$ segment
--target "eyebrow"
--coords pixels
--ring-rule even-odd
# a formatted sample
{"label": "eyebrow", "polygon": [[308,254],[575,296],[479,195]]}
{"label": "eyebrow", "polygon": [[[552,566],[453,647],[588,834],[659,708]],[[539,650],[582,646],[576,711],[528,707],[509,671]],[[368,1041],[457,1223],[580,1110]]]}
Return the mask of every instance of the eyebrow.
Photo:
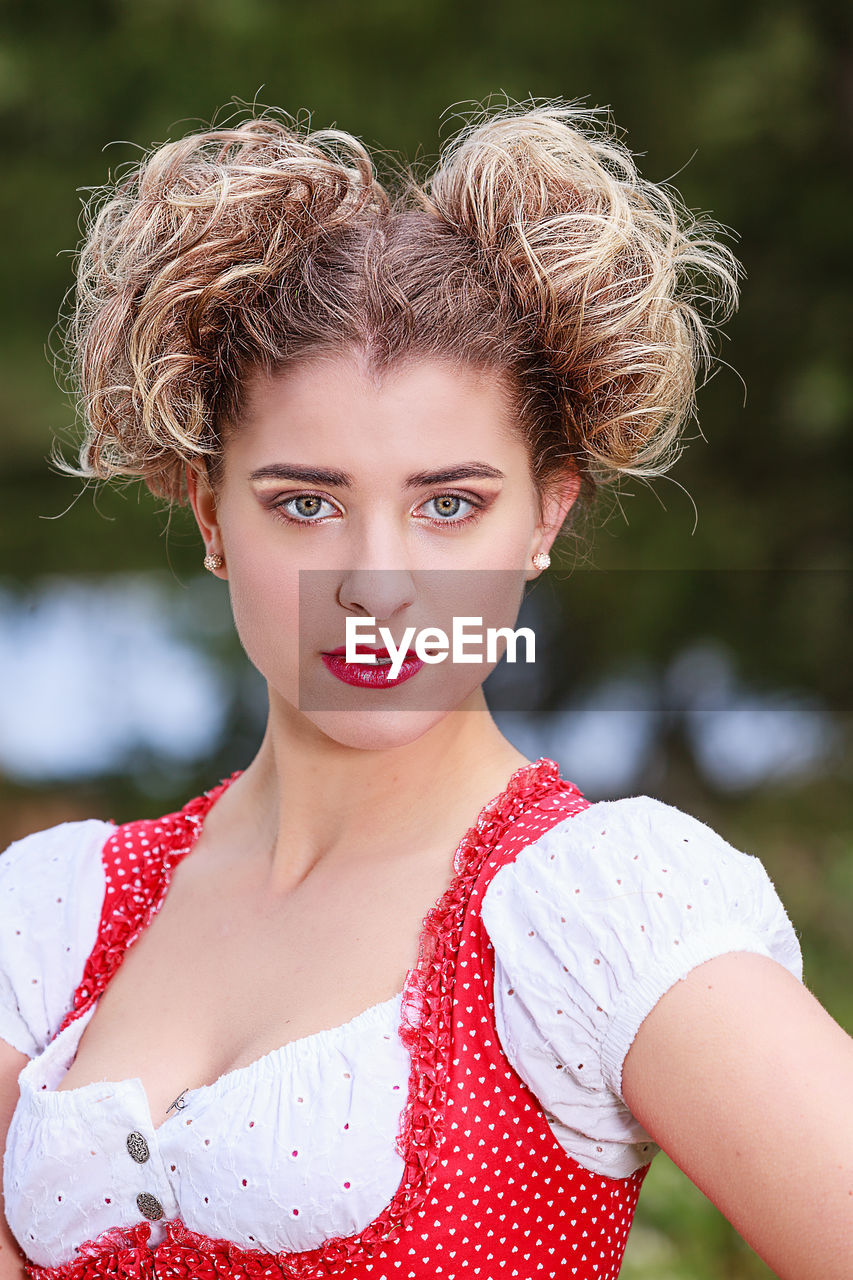
{"label": "eyebrow", "polygon": [[[332,469],[323,469],[292,464],[271,464],[250,472],[250,480],[294,480],[299,482],[322,486],[348,488],[353,486],[353,478],[348,472]],[[470,462],[439,470],[417,472],[407,478],[404,484],[405,489],[415,489],[458,481],[476,477],[503,480],[505,476],[501,471],[483,462]]]}

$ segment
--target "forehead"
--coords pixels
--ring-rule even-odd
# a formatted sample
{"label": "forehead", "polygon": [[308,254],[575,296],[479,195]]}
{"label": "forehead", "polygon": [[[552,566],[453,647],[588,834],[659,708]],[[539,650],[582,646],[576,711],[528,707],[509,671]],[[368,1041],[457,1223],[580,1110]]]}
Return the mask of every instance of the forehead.
{"label": "forehead", "polygon": [[444,464],[453,456],[472,456],[472,449],[500,453],[504,460],[526,461],[526,447],[512,413],[511,399],[504,379],[494,370],[436,359],[405,359],[378,370],[356,355],[335,353],[302,359],[275,373],[255,372],[247,379],[239,421],[229,443],[234,452],[254,453],[287,447],[291,460],[329,452],[355,463],[359,457],[386,460],[437,457]]}

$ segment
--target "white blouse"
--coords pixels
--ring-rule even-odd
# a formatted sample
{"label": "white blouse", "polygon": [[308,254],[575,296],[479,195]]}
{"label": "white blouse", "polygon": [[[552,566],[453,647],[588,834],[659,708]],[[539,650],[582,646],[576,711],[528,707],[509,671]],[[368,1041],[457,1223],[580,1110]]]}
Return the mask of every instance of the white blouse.
{"label": "white blouse", "polygon": [[[99,820],[64,824],[19,840],[0,857],[0,1037],[31,1058],[19,1075],[20,1097],[8,1133],[3,1172],[6,1217],[25,1254],[42,1266],[72,1261],[77,1246],[109,1228],[140,1223],[139,1193],[155,1196],[165,1215],[151,1224],[151,1246],[163,1239],[165,1219],[180,1217],[188,1229],[251,1249],[302,1251],[364,1229],[391,1201],[404,1171],[396,1140],[408,1085],[410,1061],[399,1036],[401,993],[346,1023],[290,1043],[183,1096],[185,1105],[155,1128],[139,1078],[57,1091],[96,1004],[57,1035],[96,939],[105,889],[100,849],[115,828]],[[555,825],[495,874],[484,896],[481,916],[495,951],[495,1015],[503,1052],[539,1100],[558,1142],[582,1167],[619,1178],[648,1162],[658,1149],[628,1110],[621,1095],[622,1064],[639,1026],[661,996],[696,965],[728,951],[750,951],[773,958],[801,980],[802,966],[797,936],[760,861],[734,849],[709,827],[675,808],[644,796],[597,803]],[[149,1158],[136,1162],[126,1141],[131,1133],[144,1137]]]}

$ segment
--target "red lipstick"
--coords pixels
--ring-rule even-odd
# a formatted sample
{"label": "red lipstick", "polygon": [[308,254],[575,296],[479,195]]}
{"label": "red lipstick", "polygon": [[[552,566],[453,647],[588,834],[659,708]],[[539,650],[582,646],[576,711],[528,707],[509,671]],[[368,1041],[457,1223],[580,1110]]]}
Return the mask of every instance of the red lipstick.
{"label": "red lipstick", "polygon": [[395,679],[389,675],[392,656],[385,647],[369,646],[359,642],[356,646],[356,654],[374,654],[377,659],[385,658],[390,660],[384,663],[377,661],[373,663],[347,662],[345,658],[346,646],[342,645],[333,650],[321,654],[322,659],[330,672],[343,682],[358,687],[378,689],[396,687],[414,676],[425,665],[410,648]]}

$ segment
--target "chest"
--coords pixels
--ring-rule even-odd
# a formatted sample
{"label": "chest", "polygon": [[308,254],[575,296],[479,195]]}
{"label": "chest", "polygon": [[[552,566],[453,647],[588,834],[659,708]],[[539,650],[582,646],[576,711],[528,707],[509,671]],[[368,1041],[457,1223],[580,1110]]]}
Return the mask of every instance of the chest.
{"label": "chest", "polygon": [[98,1080],[141,1080],[155,1125],[161,1124],[180,1091],[205,1086],[287,1044],[343,1024],[401,991],[408,971],[416,964],[422,920],[450,877],[450,858],[446,857],[384,858],[369,867],[326,867],[286,894],[269,894],[261,876],[214,874],[189,858],[175,867],[154,914],[133,942],[100,997],[58,1090],[71,1090]]}

